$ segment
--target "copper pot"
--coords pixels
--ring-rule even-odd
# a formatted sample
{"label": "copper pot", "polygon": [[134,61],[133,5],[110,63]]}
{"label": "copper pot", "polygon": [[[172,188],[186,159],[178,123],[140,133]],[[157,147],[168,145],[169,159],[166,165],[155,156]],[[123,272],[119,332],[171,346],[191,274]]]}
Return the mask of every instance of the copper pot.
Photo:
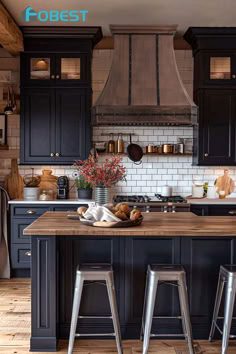
{"label": "copper pot", "polygon": [[162,148],[163,153],[167,153],[165,154],[169,153],[173,153],[173,144],[164,144],[163,143]]}

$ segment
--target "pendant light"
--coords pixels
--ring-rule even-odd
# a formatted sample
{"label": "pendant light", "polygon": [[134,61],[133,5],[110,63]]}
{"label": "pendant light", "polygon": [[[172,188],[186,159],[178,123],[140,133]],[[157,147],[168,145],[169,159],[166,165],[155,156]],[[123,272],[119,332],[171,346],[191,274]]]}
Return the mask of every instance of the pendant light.
{"label": "pendant light", "polygon": [[38,71],[48,71],[48,64],[46,60],[44,59],[39,59],[35,64],[35,70]]}
{"label": "pendant light", "polygon": [[12,104],[11,95],[9,87],[8,88],[8,98],[6,107],[4,109],[4,113],[7,115],[9,115],[13,114],[13,109]]}

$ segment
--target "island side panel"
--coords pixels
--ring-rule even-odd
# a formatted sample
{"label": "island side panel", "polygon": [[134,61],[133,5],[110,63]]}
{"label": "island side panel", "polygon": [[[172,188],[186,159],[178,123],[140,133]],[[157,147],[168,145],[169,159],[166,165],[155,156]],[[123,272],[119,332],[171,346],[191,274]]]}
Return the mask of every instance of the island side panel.
{"label": "island side panel", "polygon": [[[139,338],[140,334],[141,322],[143,307],[147,268],[149,264],[180,264],[180,237],[165,237],[125,237],[125,303],[126,327],[125,338]],[[154,313],[155,316],[175,316],[180,314],[179,305],[178,292],[177,288],[166,284],[158,286],[157,296]],[[182,328],[179,320],[171,320],[153,319],[153,333],[182,333]]]}
{"label": "island side panel", "polygon": [[[207,339],[210,329],[215,300],[220,265],[229,264],[236,264],[236,237],[209,237],[185,237],[181,238],[181,262],[185,269],[187,274],[188,289],[190,300],[190,309],[192,322],[193,334],[194,338],[199,339]],[[220,312],[220,316],[223,316],[224,302],[224,298],[223,296]],[[234,333],[236,329],[235,323],[233,320],[232,333]],[[218,331],[215,332],[216,337],[220,338]],[[236,308],[234,312],[234,317],[236,317]]]}
{"label": "island side panel", "polygon": [[[59,298],[59,313],[58,336],[61,338],[68,338],[69,334],[72,310],[72,302],[73,302],[76,268],[79,264],[90,263],[107,263],[112,264],[114,272],[117,300],[119,311],[121,326],[123,328],[124,316],[124,237],[94,236],[66,236],[64,237],[58,237],[59,243],[58,247],[59,255],[59,272],[60,276],[58,280]],[[89,316],[110,316],[110,307],[106,287],[97,283],[91,283],[85,287],[84,285],[81,302],[80,315]],[[77,333],[108,333],[113,332],[113,325],[111,319],[78,319]]]}
{"label": "island side panel", "polygon": [[32,278],[31,283],[32,287],[31,310],[31,324],[32,328],[31,330],[30,351],[57,351],[57,277],[56,236],[31,236],[31,254],[32,252],[31,270]]}

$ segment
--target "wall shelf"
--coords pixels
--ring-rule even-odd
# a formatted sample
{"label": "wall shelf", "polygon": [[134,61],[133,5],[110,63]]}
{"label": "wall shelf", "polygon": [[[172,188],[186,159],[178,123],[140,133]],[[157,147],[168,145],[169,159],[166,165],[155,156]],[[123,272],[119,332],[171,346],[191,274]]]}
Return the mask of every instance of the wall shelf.
{"label": "wall shelf", "polygon": [[11,149],[9,150],[0,150],[0,159],[6,159],[19,158],[19,150],[15,150]]}
{"label": "wall shelf", "polygon": [[[172,157],[177,156],[177,157],[182,156],[192,156],[192,153],[187,153],[179,154],[181,153],[176,154],[172,153],[165,153],[161,154],[155,153],[144,153],[144,156],[174,156]],[[114,153],[102,152],[98,152],[98,155],[112,155],[127,156],[127,153]]]}

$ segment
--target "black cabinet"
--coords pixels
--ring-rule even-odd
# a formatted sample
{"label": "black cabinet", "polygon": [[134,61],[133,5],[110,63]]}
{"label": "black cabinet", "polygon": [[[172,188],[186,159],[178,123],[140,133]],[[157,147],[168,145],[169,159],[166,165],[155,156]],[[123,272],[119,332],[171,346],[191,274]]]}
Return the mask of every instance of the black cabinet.
{"label": "black cabinet", "polygon": [[235,145],[236,99],[236,91],[224,89],[225,90],[213,89],[208,89],[206,90],[199,90],[195,96],[197,104],[199,105],[199,137],[198,141],[199,145],[198,163],[201,165],[234,165],[236,157],[235,154]]}
{"label": "black cabinet", "polygon": [[191,205],[191,212],[199,216],[230,216],[235,217],[236,209],[236,205],[213,205],[209,204],[207,205]]}
{"label": "black cabinet", "polygon": [[25,52],[21,53],[21,152],[20,156],[21,164],[71,165],[75,159],[82,160],[87,158],[91,147],[90,120],[91,98],[91,63],[93,46],[102,38],[100,27],[77,28],[73,29],[51,28],[43,29],[36,27],[22,28],[24,36]]}
{"label": "black cabinet", "polygon": [[235,140],[236,140],[235,132],[236,110],[235,106],[236,96],[236,56],[235,45],[236,33],[235,28],[212,28],[190,27],[184,36],[187,41],[193,48],[194,64],[194,101],[199,107],[199,124],[194,127],[194,145],[193,164],[198,165],[214,165],[219,166],[232,165],[236,164]]}
{"label": "black cabinet", "polygon": [[10,250],[11,272],[12,276],[17,277],[30,277],[31,257],[31,238],[27,235],[23,235],[24,229],[32,223],[39,217],[48,211],[68,212],[72,212],[77,210],[81,206],[86,206],[88,205],[74,204],[70,204],[58,205],[53,203],[51,204],[21,204],[23,205],[15,204],[11,204],[10,209]]}

